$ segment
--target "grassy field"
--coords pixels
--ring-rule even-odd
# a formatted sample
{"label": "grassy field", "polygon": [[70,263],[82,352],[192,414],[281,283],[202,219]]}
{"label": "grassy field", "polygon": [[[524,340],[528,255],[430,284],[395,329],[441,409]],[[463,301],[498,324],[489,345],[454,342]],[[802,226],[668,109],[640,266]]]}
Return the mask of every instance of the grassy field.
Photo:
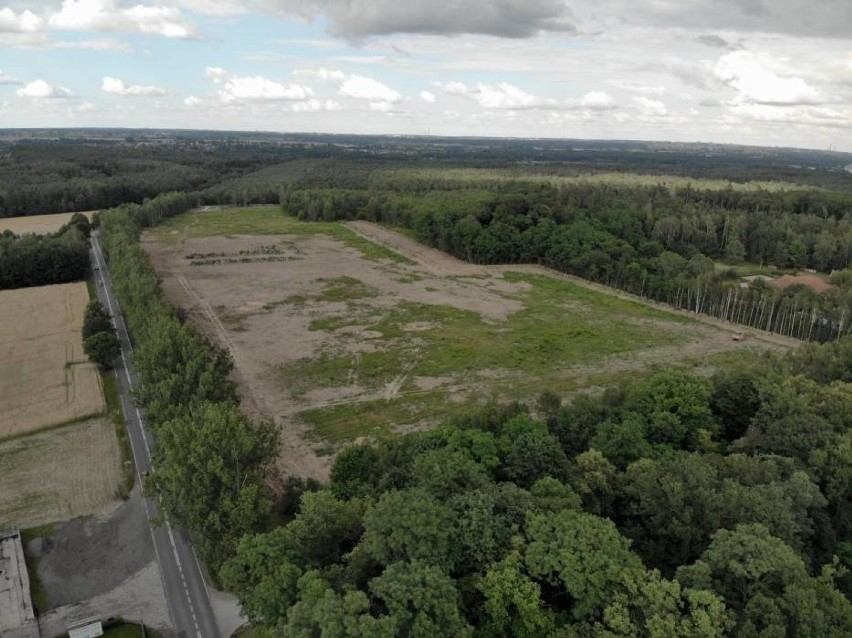
{"label": "grassy field", "polygon": [[354,377],[363,388],[378,390],[396,382],[400,384],[398,396],[305,411],[301,416],[314,426],[319,435],[333,442],[407,423],[448,416],[461,406],[451,400],[452,388],[426,390],[437,378],[451,386],[480,386],[503,398],[526,399],[547,388],[566,395],[584,385],[571,371],[578,366],[598,363],[613,357],[625,357],[638,350],[677,345],[689,340],[688,333],[665,331],[666,324],[687,324],[688,320],[624,300],[595,293],[565,281],[537,275],[506,272],[505,281],[526,284],[527,290],[513,295],[524,307],[501,322],[486,321],[478,314],[449,306],[402,302],[389,309],[376,308],[369,300],[348,300],[342,314],[324,313],[310,325],[312,329],[332,332],[352,326],[380,335],[381,349],[354,357],[350,353],[330,354],[343,348],[344,335],[317,357],[301,359],[282,366],[283,384],[293,390],[302,391],[346,386]]}
{"label": "grassy field", "polygon": [[114,424],[104,417],[1,441],[0,442],[0,528],[29,527],[94,514],[119,499],[122,482],[122,471],[118,441],[116,437]]}
{"label": "grassy field", "polygon": [[216,209],[199,212],[193,212],[170,219],[148,232],[148,237],[158,242],[179,242],[194,238],[214,236],[245,235],[266,235],[325,236],[336,239],[353,248],[358,249],[367,260],[388,259],[397,263],[413,263],[408,258],[363,239],[341,224],[320,222],[305,223],[283,215],[278,206],[259,206],[255,207]]}

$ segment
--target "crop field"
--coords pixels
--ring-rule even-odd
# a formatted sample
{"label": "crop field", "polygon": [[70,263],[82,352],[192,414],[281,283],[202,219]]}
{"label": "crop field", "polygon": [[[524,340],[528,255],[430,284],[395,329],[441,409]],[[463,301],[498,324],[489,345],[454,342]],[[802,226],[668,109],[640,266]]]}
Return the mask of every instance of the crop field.
{"label": "crop field", "polygon": [[175,218],[145,235],[144,242],[163,281],[168,298],[204,330],[232,352],[247,412],[280,421],[284,429],[281,469],[298,475],[323,477],[330,454],[342,443],[361,437],[438,424],[471,401],[531,399],[545,389],[564,395],[596,390],[621,375],[666,364],[706,367],[713,356],[734,349],[787,347],[783,338],[756,336],[743,344],[731,340],[733,327],[694,318],[535,266],[481,266],[464,263],[383,227],[364,222],[302,223],[271,208],[209,210]]}
{"label": "crop field", "polygon": [[[0,218],[0,233],[8,229],[18,235],[27,234],[46,234],[55,232],[59,230],[61,226],[69,222],[74,213],[59,213],[55,214],[38,215],[18,217]],[[82,213],[91,220],[93,211]]]}
{"label": "crop field", "polygon": [[108,418],[97,418],[59,428],[7,440],[0,443],[0,529],[11,527],[28,527],[95,514],[110,504],[119,500],[119,487],[122,475],[119,449],[114,425]]}
{"label": "crop field", "polygon": [[103,412],[104,404],[98,371],[86,358],[82,349],[81,331],[83,316],[89,297],[85,283],[75,283],[0,291],[0,438],[19,435],[62,423],[70,422]]}

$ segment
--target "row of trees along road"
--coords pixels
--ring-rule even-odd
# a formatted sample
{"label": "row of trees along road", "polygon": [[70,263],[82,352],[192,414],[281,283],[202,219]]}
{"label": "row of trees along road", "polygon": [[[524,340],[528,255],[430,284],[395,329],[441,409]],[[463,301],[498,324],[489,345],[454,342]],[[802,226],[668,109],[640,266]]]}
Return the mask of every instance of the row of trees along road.
{"label": "row of trees along road", "polygon": [[188,195],[167,193],[141,205],[131,204],[106,211],[98,216],[116,292],[135,346],[135,364],[143,385],[137,399],[157,440],[154,456],[154,470],[147,479],[146,490],[162,495],[162,506],[174,521],[188,529],[202,558],[215,570],[232,552],[244,533],[255,532],[267,524],[273,501],[265,480],[267,467],[278,455],[278,431],[271,422],[252,422],[239,411],[237,389],[229,377],[233,364],[228,354],[205,339],[190,325],[182,321],[165,299],[149,259],[139,243],[140,229],[192,208]]}
{"label": "row of trees along road", "polygon": [[418,240],[474,263],[537,263],[689,310],[799,338],[819,341],[835,339],[852,331],[852,271],[846,270],[835,277],[835,289],[821,295],[801,285],[782,290],[766,286],[740,287],[741,281],[733,269],[717,269],[714,260],[735,264],[744,261],[782,268],[812,268],[823,271],[848,269],[852,263],[852,195],[813,190],[767,191],[704,190],[596,182],[552,183],[527,177],[454,178],[452,172],[419,175],[411,172],[365,174],[342,163],[335,174],[312,175],[282,190],[282,209],[304,220],[364,219],[412,229]]}

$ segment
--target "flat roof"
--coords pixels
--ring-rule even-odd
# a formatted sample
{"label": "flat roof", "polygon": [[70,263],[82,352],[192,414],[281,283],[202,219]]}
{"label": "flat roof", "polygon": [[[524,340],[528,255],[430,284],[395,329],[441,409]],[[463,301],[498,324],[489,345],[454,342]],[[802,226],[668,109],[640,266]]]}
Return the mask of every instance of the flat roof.
{"label": "flat roof", "polygon": [[16,531],[0,532],[0,636],[39,636],[30,594],[30,586],[20,534]]}

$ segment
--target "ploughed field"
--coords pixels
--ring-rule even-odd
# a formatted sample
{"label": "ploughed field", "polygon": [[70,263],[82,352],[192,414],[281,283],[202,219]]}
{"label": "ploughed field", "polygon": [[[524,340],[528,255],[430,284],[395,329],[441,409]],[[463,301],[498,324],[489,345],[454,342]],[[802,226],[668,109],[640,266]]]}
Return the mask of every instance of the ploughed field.
{"label": "ploughed field", "polygon": [[84,311],[89,298],[85,282],[0,291],[0,439],[103,413],[104,405],[98,370],[83,354],[81,332]]}
{"label": "ploughed field", "polygon": [[198,211],[174,218],[143,237],[171,302],[184,309],[199,327],[232,352],[246,410],[252,415],[276,419],[283,424],[282,470],[298,475],[321,477],[327,472],[331,453],[342,443],[361,437],[437,424],[473,401],[531,399],[545,389],[564,395],[597,389],[622,374],[666,364],[705,366],[713,355],[735,348],[784,348],[784,339],[756,337],[743,344],[731,339],[733,327],[695,319],[535,266],[477,266],[423,246],[397,232],[367,222],[331,223],[299,222],[276,209],[255,207]]}

